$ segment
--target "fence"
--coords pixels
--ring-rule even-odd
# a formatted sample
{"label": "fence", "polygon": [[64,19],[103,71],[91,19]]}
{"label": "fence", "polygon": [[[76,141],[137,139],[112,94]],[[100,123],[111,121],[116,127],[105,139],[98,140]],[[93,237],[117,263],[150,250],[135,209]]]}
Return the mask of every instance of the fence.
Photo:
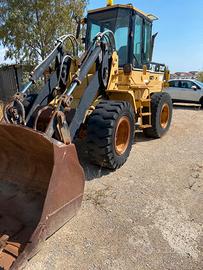
{"label": "fence", "polygon": [[5,101],[6,101],[13,95],[18,91],[21,89],[21,84],[22,80],[23,70],[22,66],[18,65],[10,65],[12,66],[7,66],[0,68],[0,100]]}

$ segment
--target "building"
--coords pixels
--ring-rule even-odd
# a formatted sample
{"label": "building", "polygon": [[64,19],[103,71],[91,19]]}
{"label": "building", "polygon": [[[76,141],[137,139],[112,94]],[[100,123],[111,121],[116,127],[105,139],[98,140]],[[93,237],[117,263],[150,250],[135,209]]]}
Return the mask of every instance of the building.
{"label": "building", "polygon": [[171,74],[171,79],[196,79],[198,75],[198,71],[193,71],[189,72],[177,72],[173,74]]}

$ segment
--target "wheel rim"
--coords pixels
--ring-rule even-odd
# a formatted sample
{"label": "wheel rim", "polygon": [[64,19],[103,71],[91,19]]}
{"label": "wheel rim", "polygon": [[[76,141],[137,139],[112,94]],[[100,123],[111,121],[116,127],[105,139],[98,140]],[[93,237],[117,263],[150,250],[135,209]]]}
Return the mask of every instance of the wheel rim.
{"label": "wheel rim", "polygon": [[124,116],[120,118],[118,123],[117,126],[115,136],[115,148],[116,152],[118,155],[122,155],[126,150],[128,147],[130,139],[130,123],[128,117]]}
{"label": "wheel rim", "polygon": [[169,106],[168,104],[164,104],[162,107],[160,117],[160,124],[163,129],[165,129],[167,126],[169,121],[170,111]]}

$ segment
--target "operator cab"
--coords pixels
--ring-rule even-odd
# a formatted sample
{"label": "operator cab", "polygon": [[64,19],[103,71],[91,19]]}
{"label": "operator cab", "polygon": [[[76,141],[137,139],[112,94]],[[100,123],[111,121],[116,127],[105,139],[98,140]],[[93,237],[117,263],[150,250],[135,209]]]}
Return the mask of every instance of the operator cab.
{"label": "operator cab", "polygon": [[87,26],[86,47],[88,48],[93,40],[97,33],[102,32],[106,30],[111,30],[115,36],[116,48],[119,58],[119,66],[122,67],[127,64],[131,64],[135,68],[142,68],[144,64],[149,64],[152,60],[153,45],[152,28],[152,23],[153,19],[150,19],[149,15],[147,15],[136,9],[131,5],[112,5],[114,6],[107,7],[89,12],[87,18]]}

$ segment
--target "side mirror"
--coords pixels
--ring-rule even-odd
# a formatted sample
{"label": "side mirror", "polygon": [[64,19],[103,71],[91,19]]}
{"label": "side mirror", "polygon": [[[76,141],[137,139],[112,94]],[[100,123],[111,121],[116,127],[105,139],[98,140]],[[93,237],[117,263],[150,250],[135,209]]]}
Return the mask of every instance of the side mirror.
{"label": "side mirror", "polygon": [[158,34],[158,32],[156,33],[153,35],[152,34],[151,43],[151,48],[150,57],[150,61],[152,61],[153,54],[154,48],[154,46],[155,40]]}
{"label": "side mirror", "polygon": [[197,90],[197,86],[193,85],[192,88],[195,92]]}

